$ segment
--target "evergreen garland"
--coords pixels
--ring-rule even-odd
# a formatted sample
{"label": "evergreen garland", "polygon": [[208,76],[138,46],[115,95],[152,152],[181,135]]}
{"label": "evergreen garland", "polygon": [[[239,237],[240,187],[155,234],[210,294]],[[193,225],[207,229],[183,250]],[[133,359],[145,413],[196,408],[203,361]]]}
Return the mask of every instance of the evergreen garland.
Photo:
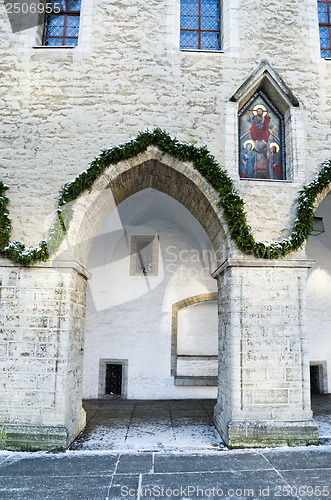
{"label": "evergreen garland", "polygon": [[131,158],[145,151],[151,145],[157,146],[159,150],[180,160],[192,162],[195,169],[200,172],[219,194],[220,198],[219,204],[222,208],[229,231],[239,250],[245,253],[259,258],[274,259],[282,257],[293,251],[298,250],[308,238],[313,227],[314,217],[314,202],[316,198],[331,182],[331,158],[323,163],[320,172],[300,192],[298,203],[297,216],[293,230],[290,236],[270,244],[262,242],[255,241],[251,229],[247,223],[244,208],[244,202],[235,189],[233,181],[224,170],[220,168],[215,159],[208,151],[205,146],[200,148],[174,140],[165,132],[158,128],[152,131],[148,131],[138,134],[137,138],[119,146],[102,151],[100,155],[91,162],[87,170],[78,175],[73,181],[65,184],[60,191],[56,221],[52,225],[45,240],[41,241],[38,247],[26,247],[23,243],[16,241],[10,242],[11,222],[8,216],[7,205],[9,201],[5,193],[8,187],[0,180],[0,252],[2,256],[24,265],[46,260],[57,251],[64,238],[72,217],[73,213],[70,203],[77,199],[81,193],[92,188],[94,182],[109,166]]}

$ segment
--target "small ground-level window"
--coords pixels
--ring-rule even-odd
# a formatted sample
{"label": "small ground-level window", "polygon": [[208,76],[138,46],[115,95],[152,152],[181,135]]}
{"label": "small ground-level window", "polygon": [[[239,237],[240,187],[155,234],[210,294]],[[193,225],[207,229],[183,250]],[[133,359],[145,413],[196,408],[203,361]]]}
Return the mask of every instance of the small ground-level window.
{"label": "small ground-level window", "polygon": [[213,50],[220,50],[220,43],[221,39],[220,32],[220,0],[181,0],[181,13],[180,17],[181,21],[180,36],[180,49]]}
{"label": "small ground-level window", "polygon": [[132,236],[131,239],[130,262],[130,275],[139,276],[139,275],[146,276],[156,276],[158,273],[158,254],[159,250],[158,245],[158,236]]}
{"label": "small ground-level window", "polygon": [[105,394],[112,395],[122,395],[122,364],[106,364],[106,373],[105,390]]}
{"label": "small ground-level window", "polygon": [[318,8],[319,30],[321,55],[321,57],[327,58],[331,58],[331,35],[330,37],[331,31],[331,0],[324,0],[322,1],[318,1]]}
{"label": "small ground-level window", "polygon": [[47,0],[46,7],[46,14],[42,46],[76,46],[78,43],[78,39],[80,23],[80,16],[81,0]]}
{"label": "small ground-level window", "polygon": [[99,398],[127,398],[128,374],[128,360],[118,359],[99,359]]}
{"label": "small ground-level window", "polygon": [[286,179],[285,166],[284,127],[284,121],[282,116],[278,110],[262,92],[258,90],[239,112],[239,172],[240,178],[276,180],[282,180]]}

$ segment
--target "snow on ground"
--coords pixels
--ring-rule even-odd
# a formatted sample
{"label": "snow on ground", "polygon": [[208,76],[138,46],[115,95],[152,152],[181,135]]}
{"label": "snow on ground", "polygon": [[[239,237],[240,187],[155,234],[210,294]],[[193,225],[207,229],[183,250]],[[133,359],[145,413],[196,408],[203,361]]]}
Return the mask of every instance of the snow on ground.
{"label": "snow on ground", "polygon": [[325,415],[321,415],[314,417],[314,421],[318,424],[319,429],[319,433],[320,439],[330,439],[331,442],[331,415],[323,414]]}
{"label": "snow on ground", "polygon": [[[88,422],[86,427],[71,446],[69,453],[131,453],[151,451],[155,452],[188,453],[213,453],[228,450],[221,439],[212,422],[212,405],[205,404],[205,409],[193,402],[184,404],[185,410],[177,403],[171,403],[170,412],[162,402],[162,409],[144,404],[138,405],[135,411],[128,411],[123,407],[117,411],[101,411],[97,408],[90,407]],[[315,401],[314,418],[319,427],[320,443],[324,449],[331,448],[331,410],[329,402],[331,399],[328,395],[327,398],[320,398],[320,403]],[[0,466],[4,459],[7,452],[0,452]]]}
{"label": "snow on ground", "polygon": [[[165,423],[144,421],[128,427],[124,423],[113,426],[98,425],[82,433],[69,449],[74,450],[104,450],[125,452],[144,451],[171,452],[190,452],[223,451],[227,449],[215,428],[212,424],[202,423],[183,423],[174,427]],[[314,419],[318,425],[320,434],[321,444],[331,444],[331,415],[321,415]]]}
{"label": "snow on ground", "polygon": [[178,425],[174,428],[169,425],[163,424],[156,422],[144,422],[128,428],[117,426],[112,428],[104,425],[97,425],[87,433],[83,433],[71,447],[72,450],[93,450],[140,451],[198,451],[196,452],[211,450],[217,451],[226,448],[215,428],[212,424],[194,424]]}

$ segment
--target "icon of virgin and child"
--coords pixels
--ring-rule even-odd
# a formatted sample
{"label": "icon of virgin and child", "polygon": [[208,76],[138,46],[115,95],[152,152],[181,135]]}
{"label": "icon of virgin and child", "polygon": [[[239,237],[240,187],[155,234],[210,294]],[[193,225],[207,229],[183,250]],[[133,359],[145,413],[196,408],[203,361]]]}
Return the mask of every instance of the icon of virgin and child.
{"label": "icon of virgin and child", "polygon": [[282,176],[281,159],[280,153],[281,145],[281,139],[280,134],[281,120],[272,109],[264,104],[261,98],[257,98],[253,103],[240,117],[240,147],[239,172],[241,178],[251,178],[262,179],[281,180]]}

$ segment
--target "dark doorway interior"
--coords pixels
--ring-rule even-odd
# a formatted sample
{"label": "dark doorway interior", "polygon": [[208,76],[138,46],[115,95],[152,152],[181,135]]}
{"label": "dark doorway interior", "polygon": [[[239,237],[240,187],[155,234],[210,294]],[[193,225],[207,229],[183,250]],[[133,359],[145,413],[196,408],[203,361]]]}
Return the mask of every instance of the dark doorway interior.
{"label": "dark doorway interior", "polygon": [[320,374],[321,369],[320,365],[311,365],[310,368],[310,381],[311,393],[314,394],[321,394],[321,386],[320,382],[321,372]]}
{"label": "dark doorway interior", "polygon": [[122,395],[122,364],[106,364],[106,377],[105,394],[112,395]]}

